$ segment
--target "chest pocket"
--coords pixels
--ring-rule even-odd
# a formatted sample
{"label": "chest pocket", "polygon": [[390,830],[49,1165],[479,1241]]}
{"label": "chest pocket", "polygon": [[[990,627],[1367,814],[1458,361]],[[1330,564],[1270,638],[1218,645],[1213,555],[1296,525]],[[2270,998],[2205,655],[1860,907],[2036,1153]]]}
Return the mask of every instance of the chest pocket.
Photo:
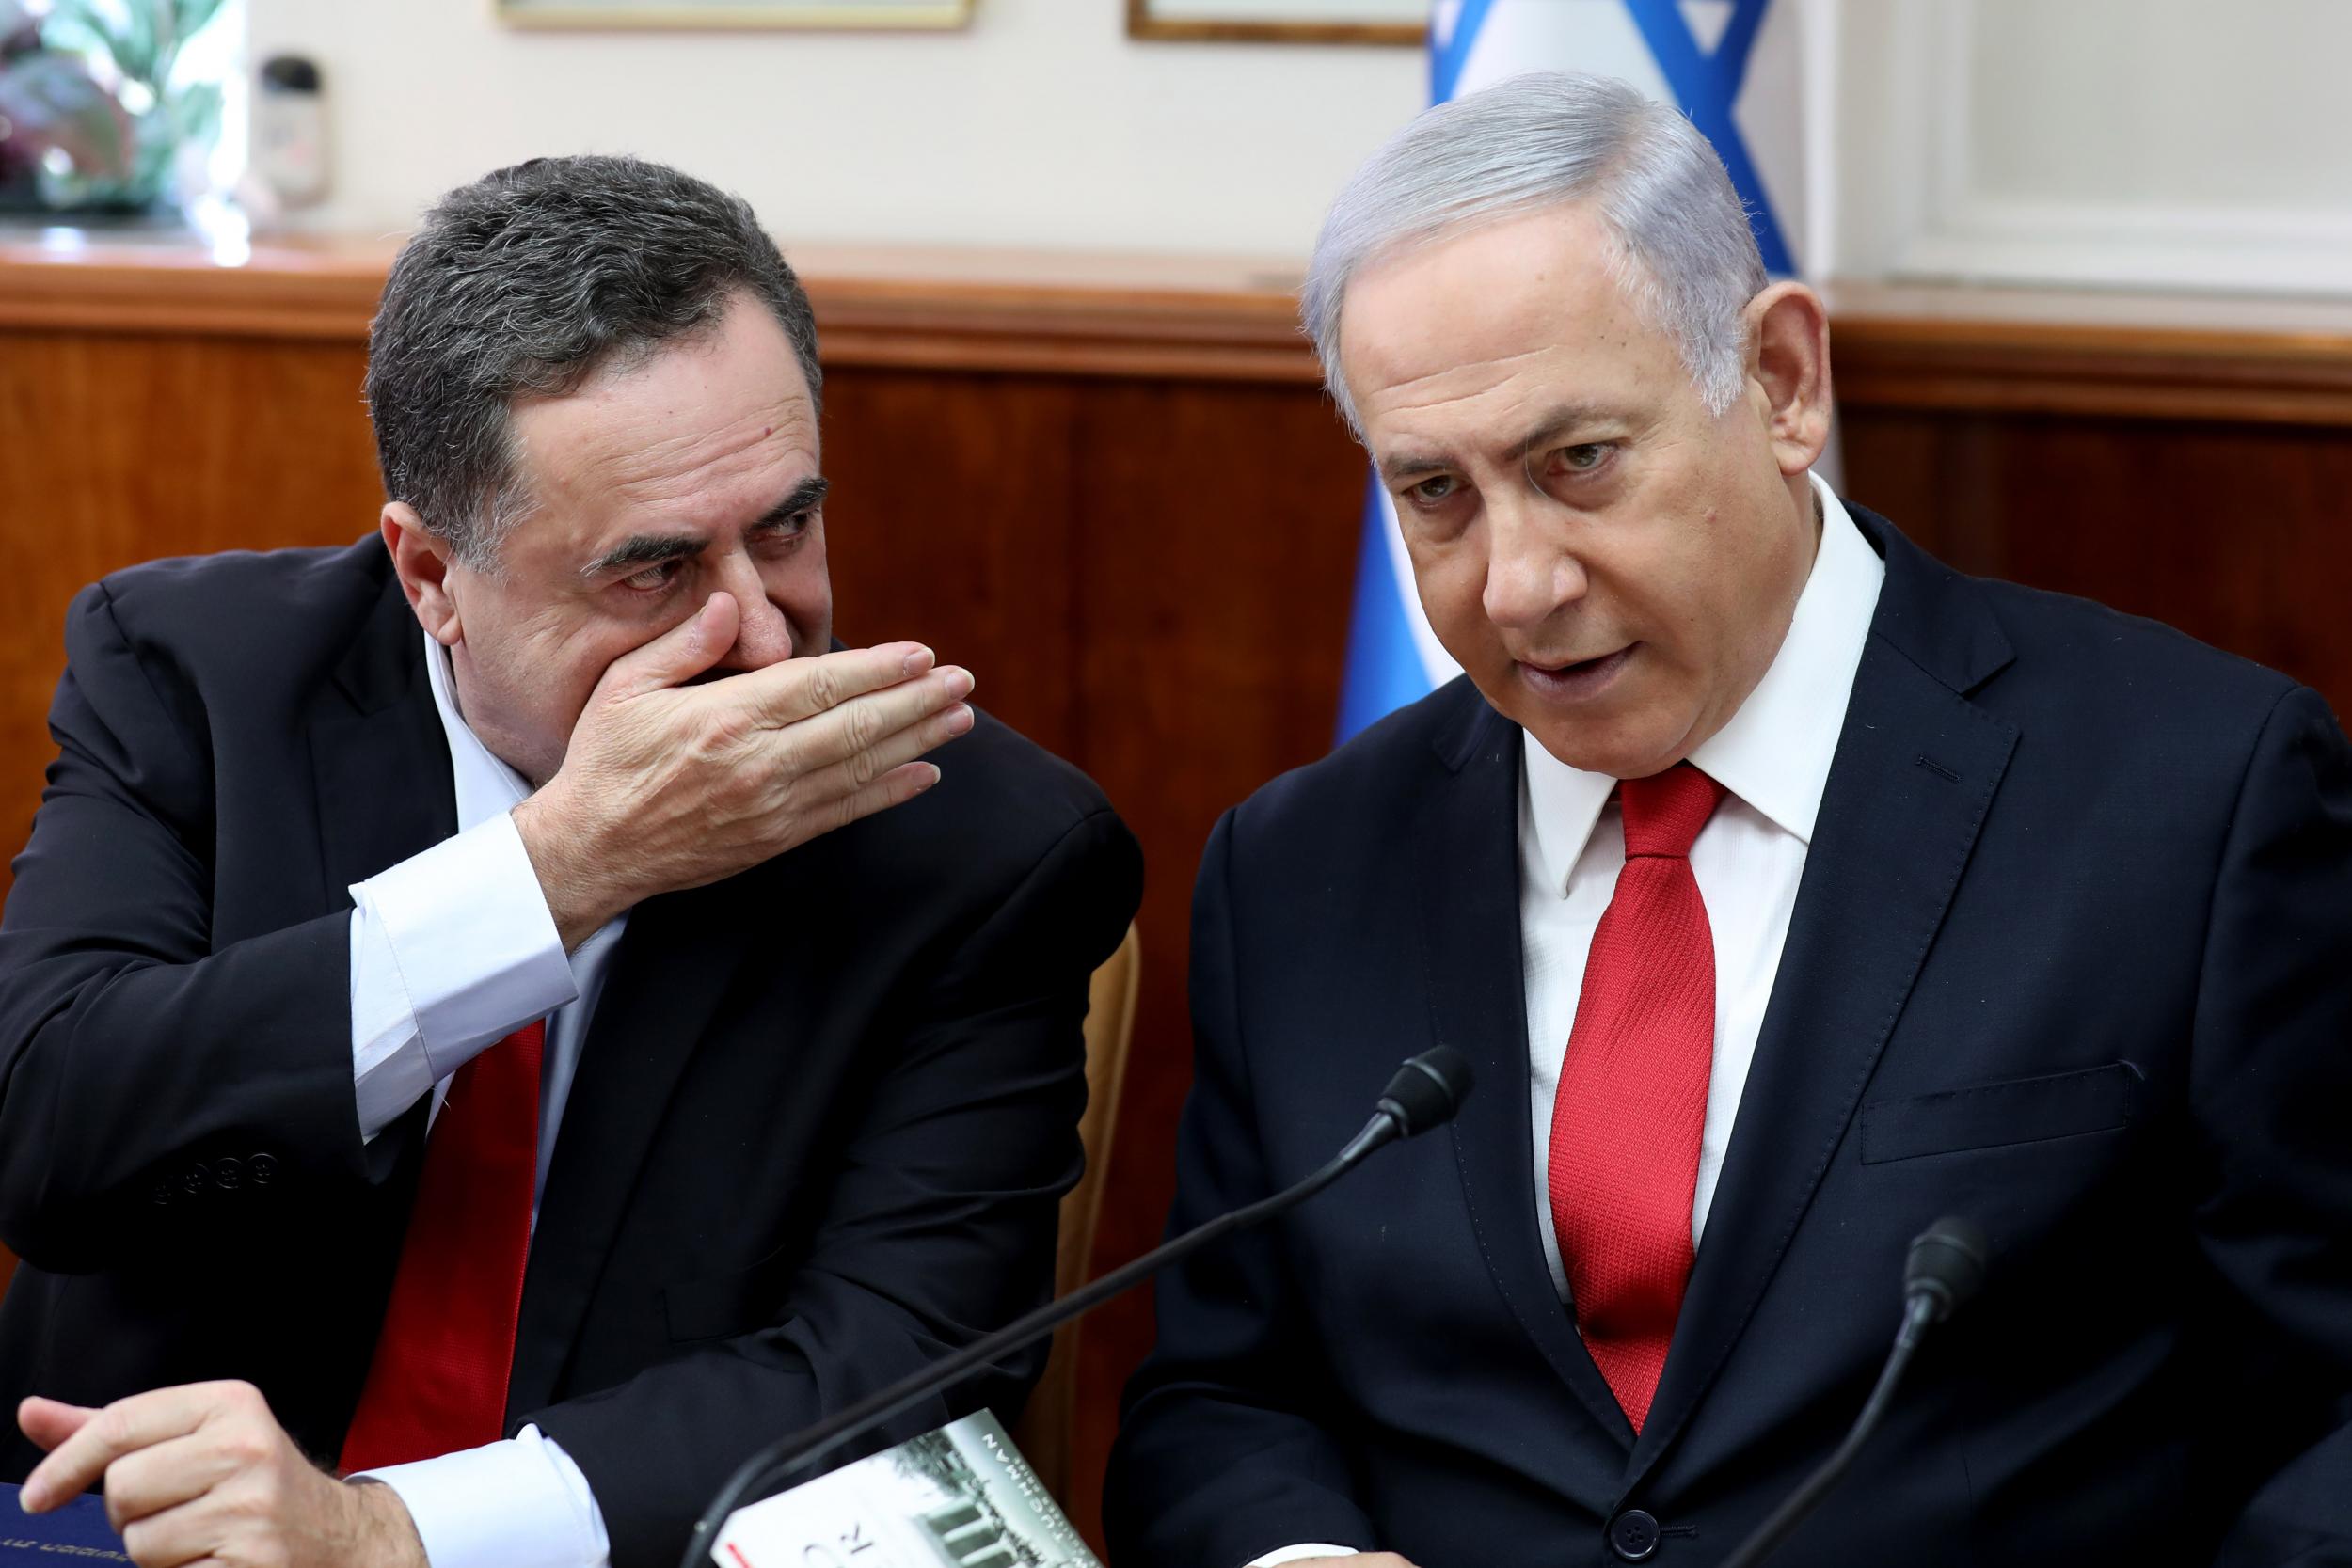
{"label": "chest pocket", "polygon": [[2026,1144],[2123,1129],[2140,1114],[2144,1084],[2140,1071],[2130,1063],[2121,1061],[2075,1071],[1968,1086],[1919,1096],[1866,1103],[1861,1115],[1861,1159],[1864,1164],[1880,1164],[1938,1154]]}

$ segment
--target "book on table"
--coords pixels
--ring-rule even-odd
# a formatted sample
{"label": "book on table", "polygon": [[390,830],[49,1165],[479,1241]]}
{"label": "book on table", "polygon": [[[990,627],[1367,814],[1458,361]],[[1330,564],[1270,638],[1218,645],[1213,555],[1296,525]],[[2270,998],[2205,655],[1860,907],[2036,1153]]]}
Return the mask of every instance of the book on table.
{"label": "book on table", "polygon": [[993,1416],[982,1412],[847,1465],[734,1513],[716,1538],[711,1557],[726,1568],[1102,1568]]}
{"label": "book on table", "polygon": [[40,1514],[26,1513],[21,1506],[18,1485],[0,1482],[0,1568],[20,1568],[24,1565],[40,1564],[55,1568],[77,1561],[114,1563],[130,1563],[121,1540],[108,1525],[103,1498],[94,1493],[80,1497],[56,1510]]}

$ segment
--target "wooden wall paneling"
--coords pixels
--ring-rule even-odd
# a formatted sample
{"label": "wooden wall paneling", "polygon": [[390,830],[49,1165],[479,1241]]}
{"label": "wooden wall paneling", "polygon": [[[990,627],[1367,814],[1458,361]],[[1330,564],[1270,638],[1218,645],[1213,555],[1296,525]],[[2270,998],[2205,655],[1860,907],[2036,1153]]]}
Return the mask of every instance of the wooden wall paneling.
{"label": "wooden wall paneling", "polygon": [[2343,715],[2352,704],[2352,616],[2344,608],[2352,578],[2352,445],[2344,432],[2305,426],[1856,409],[1845,410],[1849,488],[1857,499],[1883,510],[1958,569],[2086,596],[2152,618],[2315,686]]}
{"label": "wooden wall paneling", "polygon": [[[1329,748],[1353,585],[1364,468],[1354,442],[1318,389],[1123,382],[1100,387],[1083,403],[1076,436],[1091,460],[1080,470],[1077,534],[1083,737],[1074,756],[1102,784],[1141,839],[1147,854],[1143,989],[1094,1264],[1098,1274],[1156,1244],[1171,1197],[1177,1117],[1191,1081],[1190,1022],[1185,992],[1191,889],[1201,848],[1218,815],[1278,773],[1318,758]],[[1078,1344],[1081,1394],[1071,1486],[1073,1516],[1100,1549],[1100,1481],[1116,1425],[1118,1393],[1153,1337],[1148,1293],[1137,1293],[1097,1313]]]}
{"label": "wooden wall paneling", "polygon": [[975,702],[1050,750],[1069,756],[1079,724],[1071,673],[1081,656],[1073,627],[1073,411],[1082,388],[1063,377],[961,375],[850,366],[827,369],[822,462],[831,483],[826,526],[838,636],[859,646],[905,638],[927,642],[943,662],[962,664],[975,673]]}
{"label": "wooden wall paneling", "polygon": [[373,528],[381,498],[360,391],[365,352],[352,342],[0,330],[0,831],[14,852],[29,825],[51,751],[45,717],[61,666],[64,616],[75,591],[105,573],[149,558],[228,549],[344,543]]}

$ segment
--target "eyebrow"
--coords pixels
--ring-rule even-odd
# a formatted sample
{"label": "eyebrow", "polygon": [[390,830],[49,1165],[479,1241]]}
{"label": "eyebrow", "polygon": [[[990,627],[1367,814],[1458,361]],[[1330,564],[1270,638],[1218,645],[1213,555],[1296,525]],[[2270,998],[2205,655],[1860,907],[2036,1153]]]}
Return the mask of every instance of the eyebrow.
{"label": "eyebrow", "polygon": [[1392,483],[1413,474],[1432,472],[1458,466],[1449,455],[1434,452],[1408,452],[1395,453],[1380,462],[1379,470],[1383,478]]}
{"label": "eyebrow", "polygon": [[830,482],[822,477],[811,476],[798,483],[791,491],[758,520],[761,524],[782,520],[801,512],[814,509],[821,504],[830,492]]}
{"label": "eyebrow", "polygon": [[[709,542],[700,533],[634,535],[581,568],[580,576],[586,580],[625,569],[634,571],[676,559],[699,555]],[[813,476],[799,483],[755,522],[755,527],[779,521],[819,505],[830,490],[830,481]]]}
{"label": "eyebrow", "polygon": [[1555,405],[1515,445],[1515,454],[1523,460],[1540,446],[1575,427],[1608,420],[1614,412],[1591,402],[1571,402]]}
{"label": "eyebrow", "polygon": [[[1553,405],[1512,447],[1513,455],[1522,460],[1539,445],[1576,426],[1612,417],[1612,411],[1590,402],[1570,402]],[[1457,460],[1444,452],[1408,451],[1392,455],[1378,466],[1383,478],[1392,483],[1413,474],[1427,473],[1459,467]]]}

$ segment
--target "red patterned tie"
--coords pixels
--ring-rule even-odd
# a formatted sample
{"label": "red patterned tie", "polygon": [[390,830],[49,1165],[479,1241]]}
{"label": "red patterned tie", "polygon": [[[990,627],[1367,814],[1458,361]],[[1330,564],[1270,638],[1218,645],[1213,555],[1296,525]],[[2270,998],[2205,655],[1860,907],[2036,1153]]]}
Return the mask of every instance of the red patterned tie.
{"label": "red patterned tie", "polygon": [[1549,1201],[1580,1333],[1636,1433],[1644,1424],[1660,1379],[1693,1258],[1692,1214],[1712,1058],[1716,993],[1710,926],[1687,853],[1724,795],[1724,787],[1685,762],[1649,779],[1623,781],[1619,791],[1628,859],[1595,932],[1554,1106],[1549,1166]]}
{"label": "red patterned tie", "polygon": [[361,1397],[341,1455],[345,1473],[423,1459],[488,1443],[501,1437],[529,1243],[535,1173],[543,1023],[533,1022],[461,1066],[433,1125],[391,1296]]}

